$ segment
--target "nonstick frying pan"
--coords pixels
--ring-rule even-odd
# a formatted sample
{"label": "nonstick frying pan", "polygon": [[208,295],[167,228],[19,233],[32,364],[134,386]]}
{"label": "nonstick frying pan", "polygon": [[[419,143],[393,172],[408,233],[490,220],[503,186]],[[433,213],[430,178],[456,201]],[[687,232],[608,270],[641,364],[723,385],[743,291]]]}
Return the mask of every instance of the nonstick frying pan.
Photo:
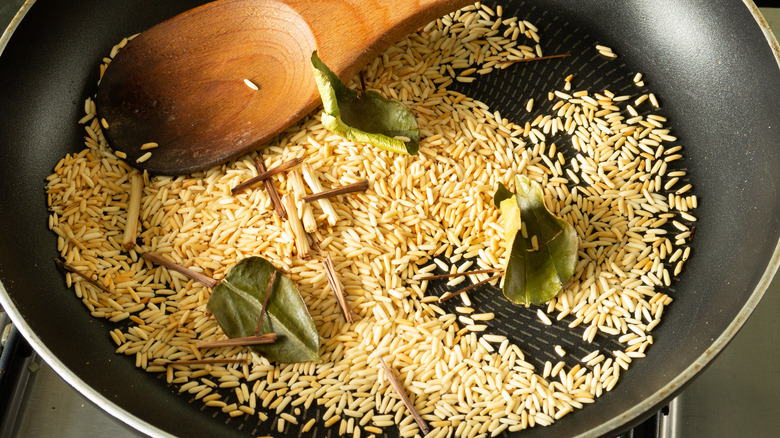
{"label": "nonstick frying pan", "polygon": [[[526,437],[611,435],[633,425],[664,405],[715,358],[744,323],[767,287],[779,264],[780,212],[780,133],[780,74],[777,43],[751,1],[717,0],[622,1],[504,0],[504,10],[538,24],[546,53],[571,50],[574,55],[564,63],[540,63],[489,75],[464,90],[500,110],[505,117],[519,114],[529,96],[541,101],[564,70],[598,68],[599,74],[589,78],[591,89],[609,88],[616,92],[630,85],[631,74],[640,71],[662,102],[661,111],[687,153],[684,163],[700,201],[691,261],[669,291],[674,301],[653,333],[656,340],[645,359],[635,362],[612,392],[547,428],[535,428],[521,433]],[[26,5],[0,44],[6,44],[0,59],[0,272],[0,300],[26,338],[61,376],[99,406],[149,435],[202,436],[243,436],[263,434],[268,426],[229,421],[180,395],[159,378],[136,369],[131,359],[116,354],[107,334],[111,323],[94,319],[66,287],[63,276],[52,261],[56,253],[56,236],[48,230],[44,180],[60,157],[83,148],[83,129],[77,125],[85,97],[94,94],[99,61],[117,41],[200,3],[188,0],[149,1],[48,0]],[[520,315],[516,323],[502,329],[519,337],[531,333],[549,343],[562,333],[540,331],[536,318]],[[577,45],[607,44],[620,55],[617,62],[604,67],[600,58],[577,54]],[[507,86],[521,90],[520,99],[508,97]]]}

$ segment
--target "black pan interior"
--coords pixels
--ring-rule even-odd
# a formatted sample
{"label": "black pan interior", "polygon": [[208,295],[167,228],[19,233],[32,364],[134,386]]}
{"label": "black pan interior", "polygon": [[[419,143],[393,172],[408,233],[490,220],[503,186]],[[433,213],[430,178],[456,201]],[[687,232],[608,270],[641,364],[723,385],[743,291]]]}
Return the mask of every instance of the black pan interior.
{"label": "black pan interior", "polygon": [[[675,299],[654,335],[656,340],[646,359],[635,362],[615,389],[592,406],[568,416],[551,427],[524,431],[524,437],[598,435],[630,425],[674,394],[696,370],[712,359],[756,303],[754,292],[775,253],[780,236],[778,192],[780,72],[777,61],[753,16],[741,1],[597,1],[532,0],[503,2],[506,12],[539,24],[545,52],[572,51],[601,42],[619,53],[618,60],[600,69],[604,78],[588,77],[590,89],[618,87],[638,70],[661,101],[662,111],[686,152],[686,167],[700,201],[692,259],[669,293]],[[92,318],[67,287],[51,258],[56,255],[56,236],[46,230],[47,214],[43,185],[54,164],[67,153],[82,149],[83,130],[74,122],[81,117],[83,99],[94,93],[99,61],[117,41],[199,3],[195,1],[78,1],[51,0],[33,5],[0,57],[0,151],[0,280],[38,349],[44,348],[67,370],[105,399],[155,428],[179,436],[256,434],[255,424],[232,422],[183,398],[156,377],[137,370],[130,359],[115,354],[106,323]],[[501,111],[506,118],[519,113],[528,97],[543,96],[567,74],[604,61],[581,54],[566,60],[513,68],[476,82],[468,92]],[[516,328],[552,342],[557,334],[540,332],[532,318],[520,317]]]}

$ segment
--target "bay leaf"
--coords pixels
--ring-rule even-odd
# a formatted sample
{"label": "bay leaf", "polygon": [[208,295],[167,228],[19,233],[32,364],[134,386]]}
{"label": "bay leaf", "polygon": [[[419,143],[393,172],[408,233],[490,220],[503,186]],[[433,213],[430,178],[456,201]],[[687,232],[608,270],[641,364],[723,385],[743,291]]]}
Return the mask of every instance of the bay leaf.
{"label": "bay leaf", "polygon": [[510,301],[527,306],[543,304],[555,296],[572,276],[576,267],[577,261],[578,238],[572,225],[552,214],[546,207],[541,186],[524,176],[518,176],[516,180],[517,194],[513,194],[500,183],[494,197],[494,203],[501,209],[509,252],[506,263],[503,293]]}
{"label": "bay leaf", "polygon": [[268,261],[260,257],[248,257],[237,262],[228,272],[224,279],[213,289],[207,307],[214,315],[223,331],[230,338],[235,338],[255,335],[269,281],[275,271],[276,277],[271,290],[262,324],[257,334],[277,333],[276,343],[259,345],[249,347],[273,361],[279,363],[290,363],[314,361],[319,362],[319,351],[320,343],[318,331],[300,294],[293,281],[284,275]]}
{"label": "bay leaf", "polygon": [[419,127],[413,113],[399,101],[386,98],[376,91],[369,90],[360,92],[349,88],[319,58],[316,51],[311,56],[316,82],[323,102],[324,112],[322,116],[323,125],[332,132],[346,139],[357,142],[368,143],[383,149],[400,154],[417,155],[419,147]]}

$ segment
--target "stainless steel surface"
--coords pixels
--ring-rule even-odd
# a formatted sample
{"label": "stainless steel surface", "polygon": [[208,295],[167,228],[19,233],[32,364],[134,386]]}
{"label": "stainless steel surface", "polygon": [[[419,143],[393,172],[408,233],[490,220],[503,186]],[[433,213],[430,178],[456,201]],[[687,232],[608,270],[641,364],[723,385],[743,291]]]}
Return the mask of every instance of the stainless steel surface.
{"label": "stainless steel surface", "polygon": [[[761,302],[740,332],[722,353],[670,406],[670,415],[662,422],[662,436],[687,438],[740,436],[761,438],[778,436],[780,428],[780,326],[776,322],[775,311],[780,308],[780,276],[776,276]],[[57,375],[53,369],[40,359],[36,358],[39,369],[30,375],[11,437],[74,437],[111,436],[115,438],[131,438],[145,436],[131,429],[90,402]],[[23,1],[19,0],[0,0],[0,28],[4,28]],[[762,12],[772,28],[780,30],[780,8],[761,8]]]}
{"label": "stainless steel surface", "polygon": [[131,429],[120,421],[109,415],[86,399],[57,375],[53,369],[37,357],[35,363],[40,364],[40,368],[31,374],[23,399],[16,427],[11,436],[32,438],[41,437],[87,437],[110,436],[114,438],[136,438],[146,436]]}
{"label": "stainless steel surface", "polygon": [[670,406],[670,414],[666,422],[666,437],[752,437],[759,438],[780,436],[780,326],[777,322],[777,311],[780,307],[780,276],[776,275],[772,284],[765,294],[761,302],[743,328],[711,366],[706,370],[675,399]]}

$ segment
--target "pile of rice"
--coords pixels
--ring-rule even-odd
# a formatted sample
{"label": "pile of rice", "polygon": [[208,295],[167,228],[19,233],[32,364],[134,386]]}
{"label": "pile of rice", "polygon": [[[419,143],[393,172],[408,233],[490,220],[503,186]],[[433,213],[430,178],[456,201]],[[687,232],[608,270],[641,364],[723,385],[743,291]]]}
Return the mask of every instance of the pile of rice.
{"label": "pile of rice", "polygon": [[[263,256],[296,282],[321,335],[321,363],[274,364],[242,347],[199,350],[195,342],[225,338],[206,306],[211,290],[121,249],[133,168],[115,156],[104,140],[91,98],[85,104],[86,149],[61,159],[48,179],[49,228],[58,236],[58,249],[64,261],[101,281],[108,293],[69,273],[66,281],[93,316],[120,323],[109,334],[120,354],[134,356],[138,368],[164,375],[167,383],[242,423],[279,432],[329,427],[354,437],[381,435],[385,427],[398,427],[405,438],[421,432],[379,368],[379,356],[390,365],[431,430],[428,436],[485,437],[551,423],[611,390],[633,361],[644,356],[670,297],[664,293],[689,256],[688,242],[696,200],[682,170],[668,170],[682,155],[662,116],[654,115],[655,96],[617,96],[606,90],[583,90],[568,76],[564,89],[551,93],[552,111],[529,120],[507,120],[483,103],[447,88],[455,81],[469,82],[510,60],[542,55],[535,26],[478,3],[439,19],[387,50],[363,71],[368,87],[406,103],[416,115],[421,129],[420,156],[399,156],[327,133],[315,113],[286,131],[261,152],[268,168],[302,156],[327,188],[367,179],[370,190],[332,199],[340,220],[332,227],[315,202],[318,230],[310,235],[314,256],[306,261],[297,257],[291,225],[277,216],[262,185],[231,196],[231,187],[255,175],[258,152],[194,175],[175,177],[145,175],[140,219],[142,248],[219,280],[242,257]],[[547,324],[564,325],[592,342],[597,333],[618,339],[624,349],[606,352],[596,348],[574,366],[548,360],[543,368],[534,367],[515,340],[490,332],[500,317],[471,306],[468,294],[460,296],[456,313],[447,313],[426,290],[425,275],[440,266],[451,272],[504,266],[503,225],[491,199],[499,181],[512,189],[518,173],[542,184],[550,210],[575,226],[580,242],[576,277],[537,316]],[[345,323],[321,265],[326,253],[330,254],[356,318],[353,324]],[[205,358],[244,358],[241,364],[167,365],[167,361]],[[272,178],[280,193],[293,192],[285,173]],[[487,279],[490,273],[452,280],[450,284]],[[550,139],[567,139],[568,159]],[[513,312],[538,312],[517,306]]]}

